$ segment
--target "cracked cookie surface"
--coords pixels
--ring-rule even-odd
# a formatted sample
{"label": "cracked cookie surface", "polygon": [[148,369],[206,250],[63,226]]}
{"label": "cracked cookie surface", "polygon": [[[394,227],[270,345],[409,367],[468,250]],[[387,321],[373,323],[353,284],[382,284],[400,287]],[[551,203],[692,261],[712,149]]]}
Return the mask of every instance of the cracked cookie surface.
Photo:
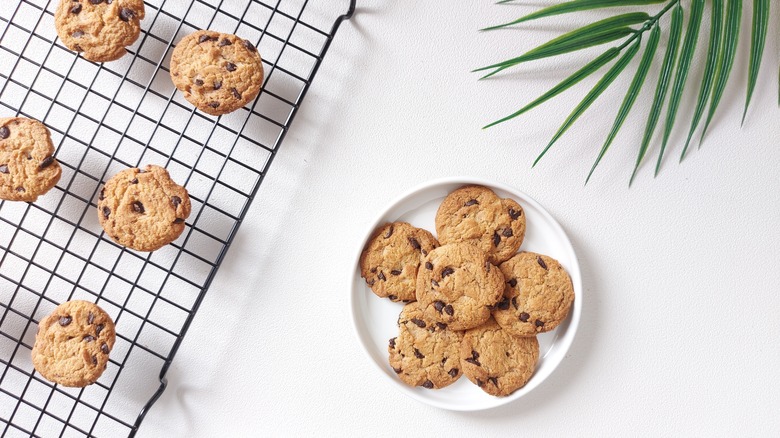
{"label": "cracked cookie surface", "polygon": [[437,389],[445,387],[455,382],[461,376],[459,351],[462,338],[462,332],[450,330],[447,325],[426,317],[419,303],[415,302],[405,305],[398,319],[399,332],[398,336],[390,340],[388,348],[390,365],[402,381],[411,386],[421,386],[428,389]]}
{"label": "cracked cookie surface", "polygon": [[385,224],[376,229],[363,251],[360,260],[361,275],[375,294],[380,297],[386,297],[393,301],[415,301],[416,280],[422,257],[440,245],[430,232],[413,226],[405,222],[394,222]]}
{"label": "cracked cookie surface", "polygon": [[53,155],[55,151],[48,128],[42,123],[36,120],[25,118],[0,118],[0,199],[14,201],[35,202],[39,196],[48,192],[60,179],[62,170],[60,165]]}
{"label": "cracked cookie surface", "polygon": [[140,22],[145,16],[144,0],[61,0],[55,14],[55,25],[59,37],[66,46],[73,51],[80,52],[85,59],[96,62],[106,62],[119,59],[126,54],[126,47],[130,46],[138,39],[141,29]]}
{"label": "cracked cookie surface", "polygon": [[492,308],[499,300],[503,291],[503,276],[500,270],[489,262],[488,257],[477,247],[469,243],[453,243],[434,249],[422,260],[416,283],[416,297],[425,310],[427,316],[439,322],[446,323],[452,330],[464,330],[480,325],[490,318]]}
{"label": "cracked cookie surface", "polygon": [[515,337],[504,330],[491,318],[486,324],[469,330],[464,333],[460,349],[461,366],[466,377],[488,394],[496,396],[506,396],[525,385],[531,377],[535,369],[539,356],[539,345],[536,337]]}
{"label": "cracked cookie surface", "polygon": [[150,165],[143,170],[136,168],[126,169],[118,173],[108,181],[100,192],[97,205],[98,218],[105,231],[113,240],[122,245],[140,251],[153,251],[176,240],[185,229],[185,221],[190,215],[191,205],[187,190],[173,181],[166,169],[158,166]]}
{"label": "cracked cookie surface", "polygon": [[205,30],[201,30],[184,37],[175,48],[171,58],[170,71],[173,83],[184,95],[189,102],[205,113],[216,116],[232,112],[244,106],[255,99],[261,90],[264,74],[261,58],[256,48],[252,43],[237,36]]}
{"label": "cracked cookie surface", "polygon": [[491,263],[498,264],[512,257],[517,252],[523,241],[526,227],[525,216],[522,208],[515,200],[499,198],[490,188],[472,185],[459,188],[448,195],[439,207],[435,219],[437,237],[442,245],[457,242],[468,242],[477,246],[489,256]]}
{"label": "cracked cookie surface", "polygon": [[95,304],[86,301],[74,300],[59,305],[52,313],[41,320],[32,351],[32,361],[36,371],[48,380],[69,387],[82,387],[97,381],[107,367],[110,352],[114,346],[116,335],[114,323],[106,312]]}

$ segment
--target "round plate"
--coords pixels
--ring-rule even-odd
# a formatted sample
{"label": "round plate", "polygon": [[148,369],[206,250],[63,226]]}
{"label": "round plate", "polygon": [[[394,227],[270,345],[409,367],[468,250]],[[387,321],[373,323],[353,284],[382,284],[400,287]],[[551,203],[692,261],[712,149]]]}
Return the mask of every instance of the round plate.
{"label": "round plate", "polygon": [[[365,231],[354,257],[350,301],[354,327],[361,344],[369,358],[392,385],[414,399],[439,408],[462,411],[472,411],[497,407],[522,397],[548,378],[564,357],[572,342],[578,326],[583,300],[580,271],[576,256],[568,237],[560,226],[544,208],[524,193],[498,183],[472,178],[449,178],[426,183],[410,191],[391,204]],[[569,315],[555,330],[539,335],[540,358],[534,373],[526,385],[507,397],[496,397],[488,395],[463,376],[454,384],[438,390],[410,387],[397,378],[388,361],[388,340],[398,335],[397,318],[404,304],[380,298],[373,293],[360,275],[359,260],[362,250],[376,227],[386,222],[405,221],[435,234],[435,216],[440,204],[449,193],[466,184],[476,184],[491,188],[500,197],[513,199],[520,203],[526,216],[526,233],[521,249],[548,255],[558,260],[571,276],[575,293],[575,300]]]}

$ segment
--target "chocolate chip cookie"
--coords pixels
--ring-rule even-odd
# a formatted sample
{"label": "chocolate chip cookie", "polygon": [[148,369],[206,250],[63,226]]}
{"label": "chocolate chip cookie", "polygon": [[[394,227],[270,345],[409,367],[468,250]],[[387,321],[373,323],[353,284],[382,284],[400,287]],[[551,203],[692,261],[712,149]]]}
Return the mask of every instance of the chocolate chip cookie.
{"label": "chocolate chip cookie", "polygon": [[417,277],[416,290],[416,297],[425,311],[427,316],[435,321],[447,324],[451,330],[465,330],[482,324],[490,318],[492,307],[500,300],[504,287],[504,278],[500,270],[489,262],[488,257],[477,247],[469,243],[452,243],[433,250],[424,258]]}
{"label": "chocolate chip cookie", "polygon": [[521,252],[509,260],[501,264],[500,268],[506,279],[506,284],[502,300],[494,310],[494,318],[504,329],[516,336],[530,336],[555,329],[567,317],[574,299],[574,292],[571,278],[559,262],[550,257],[530,252]]}
{"label": "chocolate chip cookie", "polygon": [[131,45],[138,39],[141,30],[140,21],[145,17],[144,0],[61,0],[55,14],[55,26],[60,39],[70,49],[77,52],[81,52],[85,59],[96,62],[106,62],[116,60],[125,55],[127,47]]}
{"label": "chocolate chip cookie", "polygon": [[32,361],[36,371],[48,380],[69,387],[83,387],[96,382],[107,367],[110,352],[114,345],[116,337],[115,326],[109,315],[97,305],[86,301],[74,300],[59,305],[52,313],[41,320],[32,351]]}
{"label": "chocolate chip cookie", "polygon": [[60,165],[54,157],[54,149],[48,128],[41,122],[26,118],[17,117],[0,119],[0,200],[35,202],[39,196],[44,194],[54,187],[59,180],[62,172]]}
{"label": "chocolate chip cookie", "polygon": [[415,293],[416,281],[421,258],[440,245],[430,232],[415,227],[405,222],[386,223],[377,229],[369,240],[361,255],[360,262],[361,275],[375,294],[380,297],[386,297],[393,301],[415,301]]}
{"label": "chocolate chip cookie", "polygon": [[127,169],[118,173],[108,181],[100,192],[97,205],[97,212],[100,223],[108,235],[119,244],[140,251],[153,251],[176,240],[185,229],[185,220],[189,217],[191,210],[190,198],[186,189],[172,181],[167,170],[159,166],[149,165],[143,170],[136,168]]}
{"label": "chocolate chip cookie", "polygon": [[224,34],[206,30],[201,30],[183,38],[176,47],[172,55],[170,73],[174,84],[189,102],[205,113],[216,116],[232,112],[242,107],[256,98],[261,90],[264,74],[261,58],[255,46],[250,42],[230,34]]}
{"label": "chocolate chip cookie", "polygon": [[455,382],[461,376],[459,352],[462,338],[462,332],[450,330],[447,325],[428,318],[424,315],[423,309],[418,302],[405,305],[398,319],[399,333],[398,337],[390,339],[388,348],[390,365],[402,381],[411,386],[421,386],[428,389],[437,389],[445,387]]}
{"label": "chocolate chip cookie", "polygon": [[486,324],[465,332],[460,348],[460,354],[461,366],[468,379],[490,395],[499,396],[506,396],[525,385],[531,377],[535,369],[539,356],[539,345],[536,337],[514,337],[504,330],[491,318]]}
{"label": "chocolate chip cookie", "polygon": [[438,209],[435,220],[435,224],[438,238],[442,245],[457,242],[469,242],[477,246],[488,255],[491,262],[496,265],[508,259],[517,252],[524,239],[526,224],[522,207],[513,199],[500,199],[491,189],[481,186],[465,186],[454,191],[447,196]]}

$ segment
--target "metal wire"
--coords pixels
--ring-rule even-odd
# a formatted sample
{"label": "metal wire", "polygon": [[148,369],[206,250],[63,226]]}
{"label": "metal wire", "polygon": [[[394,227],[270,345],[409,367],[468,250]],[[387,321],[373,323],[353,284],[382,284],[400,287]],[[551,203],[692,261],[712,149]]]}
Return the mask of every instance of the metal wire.
{"label": "metal wire", "polygon": [[[134,436],[147,412],[166,388],[166,373],[319,68],[341,23],[353,15],[356,0],[350,0],[346,14],[329,14],[312,0],[148,0],[141,38],[120,61],[97,65],[73,54],[57,40],[52,17],[59,0],[18,0],[0,10],[0,117],[23,116],[42,120],[50,129],[64,173],[58,185],[35,203],[0,202],[0,427],[2,436]],[[236,34],[255,42],[263,58],[266,76],[260,97],[249,107],[219,118],[206,117],[192,108],[170,84],[168,64],[175,40],[201,27]],[[187,187],[194,207],[183,235],[174,243],[151,254],[133,252],[115,244],[99,227],[95,211],[97,193],[104,182],[122,168],[151,164],[165,165],[175,180]],[[65,388],[48,382],[33,371],[30,354],[38,322],[64,300],[83,299],[96,302],[113,316],[118,331],[108,368],[98,382],[86,388]],[[130,399],[128,393],[138,394],[139,385],[149,398]]]}

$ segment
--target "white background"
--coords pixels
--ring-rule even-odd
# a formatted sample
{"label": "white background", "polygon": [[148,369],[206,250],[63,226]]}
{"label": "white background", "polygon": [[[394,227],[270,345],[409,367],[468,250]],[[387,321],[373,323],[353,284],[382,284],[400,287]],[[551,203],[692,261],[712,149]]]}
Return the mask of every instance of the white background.
{"label": "white background", "polygon": [[[632,188],[628,183],[659,69],[657,61],[632,115],[587,187],[583,185],[633,73],[619,79],[533,170],[530,164],[597,76],[530,113],[486,132],[480,126],[514,111],[577,69],[598,50],[522,66],[488,81],[479,82],[471,69],[516,55],[569,29],[604,15],[595,13],[540,21],[511,30],[480,34],[479,28],[515,18],[549,2],[500,6],[479,2],[365,0],[351,22],[344,23],[279,154],[169,372],[169,387],[142,425],[139,436],[562,436],[585,435],[780,436],[780,316],[780,126],[777,102],[778,24],[775,10],[758,87],[744,127],[739,128],[744,102],[749,31],[743,32],[732,81],[703,147],[677,164],[694,101],[683,101],[680,126],[672,135],[669,155],[658,178],[652,176],[658,149],[655,143]],[[545,206],[570,235],[580,261],[586,298],[579,332],[567,357],[549,379],[523,399],[490,411],[464,414],[439,410],[410,399],[389,384],[361,351],[350,321],[348,287],[360,238],[379,212],[401,193],[429,179],[463,175],[492,179],[524,191]],[[703,66],[697,57],[689,86],[697,90]],[[750,2],[746,2],[744,26],[750,26]],[[707,42],[706,23],[700,45]]]}

